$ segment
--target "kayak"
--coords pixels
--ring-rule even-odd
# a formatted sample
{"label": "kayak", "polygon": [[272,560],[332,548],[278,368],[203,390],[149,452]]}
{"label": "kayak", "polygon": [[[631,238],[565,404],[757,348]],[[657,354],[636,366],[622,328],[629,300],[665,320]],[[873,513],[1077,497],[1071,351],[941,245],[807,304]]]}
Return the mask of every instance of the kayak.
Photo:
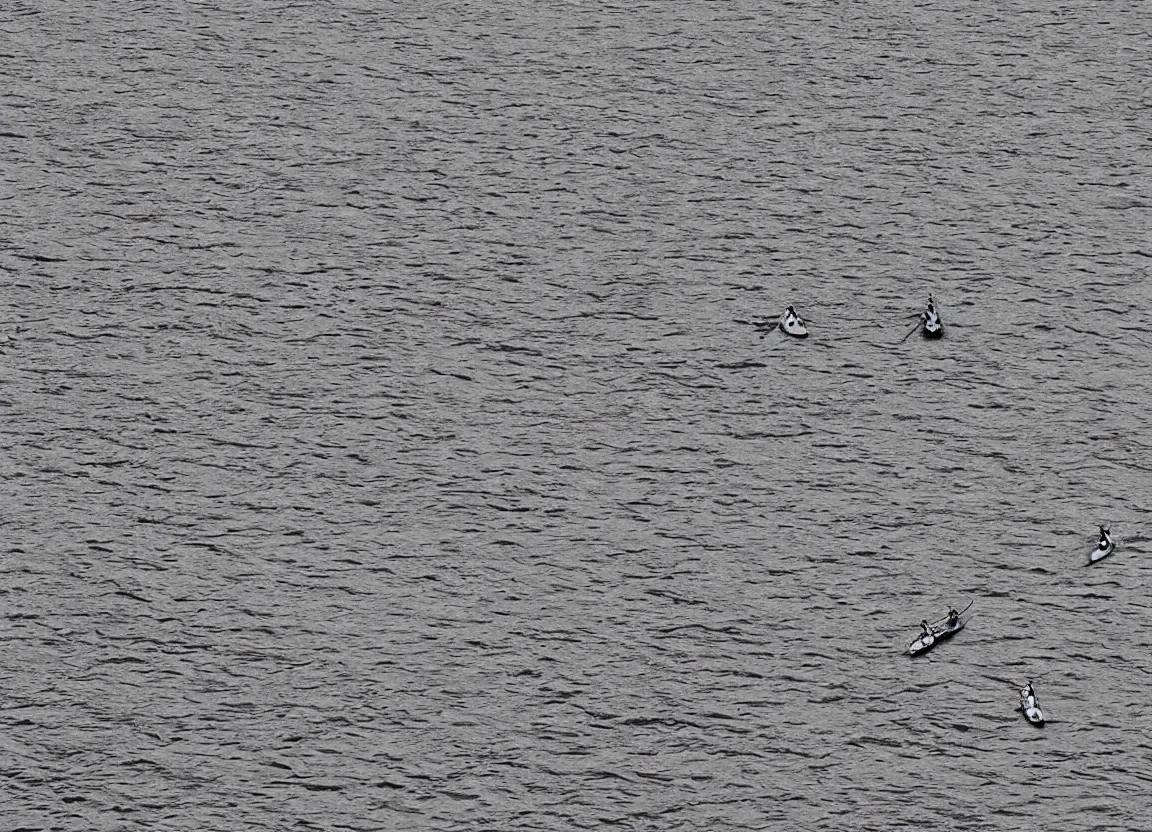
{"label": "kayak", "polygon": [[1088,565],[1093,564],[1113,553],[1115,551],[1116,545],[1110,536],[1108,531],[1101,527],[1101,536],[1094,550],[1090,553],[1089,558]]}
{"label": "kayak", "polygon": [[1024,688],[1019,692],[1022,711],[1029,722],[1038,726],[1043,726],[1045,721],[1044,715],[1034,694],[1030,693],[1028,688]]}
{"label": "kayak", "polygon": [[922,332],[925,338],[936,339],[942,337],[943,333],[943,326],[942,321],[938,312],[935,308],[932,297],[930,296],[927,308],[923,315],[923,323]]}
{"label": "kayak", "polygon": [[782,316],[779,322],[779,329],[789,335],[798,338],[806,338],[809,334],[801,317],[797,314],[792,306],[788,306],[785,312]]}

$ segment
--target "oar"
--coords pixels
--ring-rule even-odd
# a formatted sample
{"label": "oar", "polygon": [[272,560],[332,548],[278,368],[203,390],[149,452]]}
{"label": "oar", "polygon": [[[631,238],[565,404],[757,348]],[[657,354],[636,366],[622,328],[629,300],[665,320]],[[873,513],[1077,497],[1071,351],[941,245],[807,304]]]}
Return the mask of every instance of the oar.
{"label": "oar", "polygon": [[[962,616],[965,615],[972,606],[974,602],[974,599],[970,599],[967,604],[963,609],[958,611],[958,615]],[[942,622],[947,620],[949,616],[946,614],[938,618],[929,623],[934,624],[938,622]]]}
{"label": "oar", "polygon": [[904,343],[922,324],[924,319],[922,314],[912,329],[901,339],[900,343]]}

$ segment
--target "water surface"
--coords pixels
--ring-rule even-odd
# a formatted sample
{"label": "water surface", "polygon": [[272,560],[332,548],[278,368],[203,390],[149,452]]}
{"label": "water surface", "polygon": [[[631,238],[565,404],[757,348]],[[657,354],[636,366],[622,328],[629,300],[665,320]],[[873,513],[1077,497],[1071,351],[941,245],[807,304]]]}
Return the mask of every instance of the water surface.
{"label": "water surface", "polygon": [[[0,189],[0,411],[3,415],[1,817],[18,829],[902,829],[1143,829],[1151,770],[1146,574],[1152,336],[1145,335],[1152,256],[1148,20],[1137,5],[1018,2],[716,3],[333,3],[8,4],[0,15],[5,72]],[[919,620],[973,598],[970,626],[921,661],[901,655]],[[900,340],[932,292],[948,327],[944,341]],[[1032,677],[1050,723],[1040,731],[1024,723],[1013,687]],[[810,321],[807,342],[756,327],[793,303]],[[1085,570],[1098,523],[1111,523],[1119,550]]]}

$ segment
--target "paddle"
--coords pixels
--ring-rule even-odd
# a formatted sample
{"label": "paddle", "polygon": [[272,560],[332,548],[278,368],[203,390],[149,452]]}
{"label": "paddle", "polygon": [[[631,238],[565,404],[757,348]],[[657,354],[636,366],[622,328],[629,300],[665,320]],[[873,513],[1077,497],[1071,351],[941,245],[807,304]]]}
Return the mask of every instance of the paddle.
{"label": "paddle", "polygon": [[1014,691],[1018,692],[1026,687],[1029,682],[1034,682],[1039,681],[1046,677],[1050,671],[1046,671],[1039,674],[1029,676],[1024,683],[1018,683],[1014,680],[990,674],[979,674],[983,677],[998,683],[1011,686]]}
{"label": "paddle", "polygon": [[[975,600],[970,599],[967,605],[963,609],[958,611],[958,616],[964,616],[972,606]],[[945,621],[950,617],[946,614],[935,620],[929,623],[934,624]]]}
{"label": "paddle", "polygon": [[923,323],[925,319],[923,314],[921,314],[918,319],[917,322],[909,332],[901,339],[900,343],[904,343]]}

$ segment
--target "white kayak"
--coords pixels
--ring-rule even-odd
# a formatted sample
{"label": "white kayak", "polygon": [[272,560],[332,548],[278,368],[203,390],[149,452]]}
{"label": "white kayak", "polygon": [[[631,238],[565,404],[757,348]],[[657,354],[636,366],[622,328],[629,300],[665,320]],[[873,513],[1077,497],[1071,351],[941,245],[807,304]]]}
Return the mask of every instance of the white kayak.
{"label": "white kayak", "polygon": [[1021,709],[1028,721],[1035,725],[1041,726],[1045,723],[1045,718],[1034,693],[1030,692],[1029,688],[1022,688],[1020,692]]}
{"label": "white kayak", "polygon": [[1116,545],[1110,536],[1109,531],[1101,527],[1101,534],[1095,549],[1090,553],[1088,564],[1090,565],[1099,561],[1111,554],[1115,551]]}
{"label": "white kayak", "polygon": [[789,305],[784,313],[781,317],[778,325],[780,330],[791,336],[799,338],[805,338],[809,335],[807,329],[802,319],[795,311],[793,306]]}

